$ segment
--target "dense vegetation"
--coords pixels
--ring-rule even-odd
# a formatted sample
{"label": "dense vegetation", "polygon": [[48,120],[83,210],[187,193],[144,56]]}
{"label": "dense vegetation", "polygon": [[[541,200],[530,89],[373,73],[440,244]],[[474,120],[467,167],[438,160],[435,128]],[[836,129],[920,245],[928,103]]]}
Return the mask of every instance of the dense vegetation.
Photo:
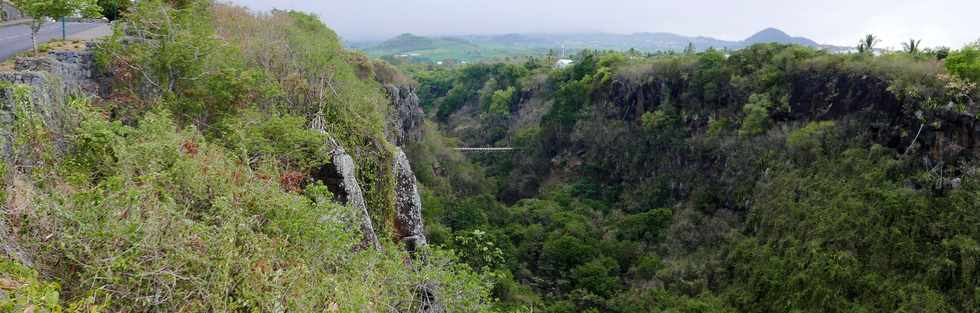
{"label": "dense vegetation", "polygon": [[[9,312],[414,312],[424,305],[419,289],[434,290],[440,305],[453,312],[487,311],[488,282],[449,252],[437,249],[426,250],[424,259],[414,259],[392,241],[392,147],[382,133],[388,101],[380,83],[398,79],[391,69],[341,48],[336,36],[313,15],[279,11],[256,15],[244,9],[202,1],[143,0],[124,15],[114,34],[99,46],[96,57],[111,86],[101,98],[73,92],[66,97],[37,97],[39,91],[25,85],[0,85],[0,99],[11,99],[10,141],[4,141],[2,200],[4,211],[2,241],[7,257],[0,261],[0,311]],[[358,172],[385,250],[360,250],[359,212],[338,203],[318,172],[330,161],[328,152],[335,139],[357,159]],[[312,119],[321,122],[326,133],[310,128]]]}
{"label": "dense vegetation", "polygon": [[[912,40],[904,52],[875,54],[875,37],[868,35],[859,54],[837,54],[797,45],[759,44],[732,52],[715,50],[655,53],[581,51],[567,69],[553,69],[554,55],[509,62],[437,67],[402,63],[414,82],[389,65],[343,48],[335,34],[314,16],[298,12],[257,13],[204,0],[98,1],[119,20],[115,34],[100,44],[95,58],[110,88],[97,97],[74,92],[45,99],[25,85],[0,84],[4,112],[0,199],[5,213],[0,221],[0,311],[16,312],[417,312],[433,297],[450,312],[980,312],[980,141],[978,137],[980,42],[955,51],[922,49]],[[410,255],[395,243],[394,147],[385,134],[392,103],[383,85],[414,85],[428,115],[421,137],[405,146],[421,186],[429,247]],[[335,200],[324,172],[331,164],[328,151],[339,144],[351,153],[383,250],[363,249],[357,211]],[[461,154],[449,148],[460,146],[508,146],[513,152]]]}
{"label": "dense vegetation", "polygon": [[[501,307],[530,309],[540,312],[980,312],[980,185],[977,131],[980,67],[978,44],[957,51],[912,49],[876,56],[871,53],[835,54],[795,45],[761,44],[727,54],[719,51],[656,54],[584,51],[575,56],[575,65],[561,71],[546,62],[484,64],[416,72],[422,102],[439,133],[432,132],[409,150],[424,190],[428,232],[433,242],[455,249],[469,265],[496,278],[493,294]],[[509,146],[520,150],[510,153],[472,153],[467,158],[442,150],[445,144],[468,146]]]}

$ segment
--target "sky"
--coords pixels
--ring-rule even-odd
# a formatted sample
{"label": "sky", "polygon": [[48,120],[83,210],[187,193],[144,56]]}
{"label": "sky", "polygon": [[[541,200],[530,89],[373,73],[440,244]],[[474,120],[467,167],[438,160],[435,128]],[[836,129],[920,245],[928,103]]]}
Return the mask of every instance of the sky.
{"label": "sky", "polygon": [[980,39],[980,0],[820,0],[798,1],[764,0],[723,1],[719,0],[383,0],[226,0],[263,12],[274,8],[306,11],[316,14],[343,38],[352,41],[382,40],[404,33],[432,36],[445,35],[526,33],[607,32],[613,33],[668,32],[691,36],[705,36],[728,40],[741,40],[767,27],[775,27],[795,36],[807,37],[820,43],[847,46],[855,45],[864,34],[871,33],[883,39],[883,47],[898,48],[910,38],[920,39],[926,47],[945,46],[957,48]]}

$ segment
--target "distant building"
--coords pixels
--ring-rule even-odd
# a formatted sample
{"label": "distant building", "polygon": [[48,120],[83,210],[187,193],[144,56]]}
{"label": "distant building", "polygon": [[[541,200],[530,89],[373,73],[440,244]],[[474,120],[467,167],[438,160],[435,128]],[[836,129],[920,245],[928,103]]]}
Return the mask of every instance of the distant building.
{"label": "distant building", "polygon": [[570,59],[560,59],[555,62],[554,67],[554,68],[559,69],[564,69],[574,64],[574,61]]}

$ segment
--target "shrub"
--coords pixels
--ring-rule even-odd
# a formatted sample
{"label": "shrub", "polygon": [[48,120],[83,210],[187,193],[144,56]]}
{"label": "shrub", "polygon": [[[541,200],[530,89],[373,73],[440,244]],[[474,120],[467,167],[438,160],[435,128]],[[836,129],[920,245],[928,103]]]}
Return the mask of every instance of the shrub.
{"label": "shrub", "polygon": [[748,102],[744,105],[743,110],[745,115],[738,133],[743,136],[753,136],[761,134],[768,129],[770,121],[770,110],[775,106],[770,99],[768,94],[754,94],[749,97]]}
{"label": "shrub", "polygon": [[807,124],[802,128],[792,132],[787,139],[787,146],[798,153],[813,155],[817,155],[822,154],[825,145],[836,125],[834,121],[815,121]]}
{"label": "shrub", "polygon": [[[146,113],[138,127],[116,132],[105,132],[103,127],[81,126],[79,138],[87,141],[79,155],[111,155],[101,179],[71,182],[68,192],[37,185],[32,209],[22,223],[26,248],[37,253],[38,269],[64,283],[62,294],[67,301],[80,301],[94,295],[100,301],[111,299],[110,310],[149,311],[221,311],[250,310],[271,311],[277,308],[306,311],[333,305],[356,311],[412,306],[415,287],[427,282],[443,287],[440,300],[456,310],[477,310],[489,290],[480,278],[455,265],[447,255],[435,250],[427,263],[410,270],[401,260],[408,256],[394,248],[385,253],[353,253],[360,235],[348,225],[357,225],[354,211],[331,201],[332,197],[321,184],[310,185],[304,193],[291,193],[279,188],[279,169],[263,166],[254,170],[230,157],[226,149],[211,143],[192,128],[179,131],[167,112]],[[115,143],[110,150],[90,138],[104,138]],[[98,121],[86,121],[81,125],[99,125]],[[438,273],[443,270],[460,271],[455,273]],[[187,143],[194,142],[193,154]]]}
{"label": "shrub", "polygon": [[509,117],[511,112],[510,106],[513,101],[515,90],[513,86],[508,87],[508,88],[495,91],[490,98],[490,103],[488,108],[488,112],[498,116]]}
{"label": "shrub", "polygon": [[949,72],[962,78],[975,82],[980,83],[980,45],[969,45],[958,51],[953,52],[948,55],[945,60],[946,67]]}
{"label": "shrub", "polygon": [[247,160],[252,163],[262,160],[274,160],[286,168],[295,170],[306,171],[317,168],[329,162],[329,153],[325,144],[327,140],[326,136],[318,131],[306,126],[306,120],[301,117],[286,115],[270,115],[251,110],[247,110],[229,122],[227,128],[230,132],[224,136],[229,141],[228,147],[237,152],[241,153],[243,160]]}

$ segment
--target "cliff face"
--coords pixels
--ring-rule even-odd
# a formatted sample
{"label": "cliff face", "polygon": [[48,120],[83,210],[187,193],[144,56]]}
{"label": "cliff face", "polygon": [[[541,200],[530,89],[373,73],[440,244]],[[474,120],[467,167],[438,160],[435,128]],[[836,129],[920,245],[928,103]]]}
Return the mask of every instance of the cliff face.
{"label": "cliff face", "polygon": [[415,251],[417,247],[423,246],[427,243],[423,229],[422,205],[416,178],[408,158],[401,147],[419,141],[423,135],[424,112],[420,105],[414,86],[403,84],[386,84],[384,87],[391,102],[386,133],[390,142],[396,145],[394,152],[393,173],[395,177],[395,240],[405,244],[410,253]]}
{"label": "cliff face", "polygon": [[[391,171],[395,180],[393,193],[394,199],[394,228],[391,233],[392,239],[396,242],[405,244],[408,251],[414,253],[418,248],[428,244],[424,234],[421,198],[419,194],[416,178],[407,157],[399,146],[419,141],[422,136],[422,125],[424,116],[413,86],[386,84],[384,88],[388,94],[391,102],[391,110],[388,115],[386,133],[389,142],[396,145],[393,151],[393,160]],[[358,212],[362,212],[361,230],[363,234],[363,246],[380,250],[381,246],[373,223],[363,193],[357,178],[354,158],[334,142],[327,143],[335,147],[331,156],[332,162],[318,174],[318,178],[325,181],[335,195],[337,201],[353,206]]]}
{"label": "cliff face", "polygon": [[407,157],[401,148],[396,148],[394,166],[393,164],[396,183],[396,218],[395,223],[397,240],[405,244],[408,251],[414,253],[417,248],[426,245],[427,241],[424,233],[421,198],[418,190],[417,181]]}
{"label": "cliff face", "polygon": [[356,172],[354,160],[344,149],[338,146],[332,152],[332,163],[328,166],[326,178],[328,186],[330,186],[338,201],[346,204],[355,208],[356,212],[361,214],[360,218],[361,222],[360,227],[363,238],[360,248],[372,248],[376,250],[381,250],[381,246],[377,236],[364,199],[364,195],[355,174]]}
{"label": "cliff face", "polygon": [[391,102],[391,110],[388,115],[388,121],[386,129],[386,134],[390,142],[397,146],[404,146],[421,139],[424,114],[419,102],[415,87],[405,84],[393,85],[395,84],[386,84],[384,88],[388,95]]}

